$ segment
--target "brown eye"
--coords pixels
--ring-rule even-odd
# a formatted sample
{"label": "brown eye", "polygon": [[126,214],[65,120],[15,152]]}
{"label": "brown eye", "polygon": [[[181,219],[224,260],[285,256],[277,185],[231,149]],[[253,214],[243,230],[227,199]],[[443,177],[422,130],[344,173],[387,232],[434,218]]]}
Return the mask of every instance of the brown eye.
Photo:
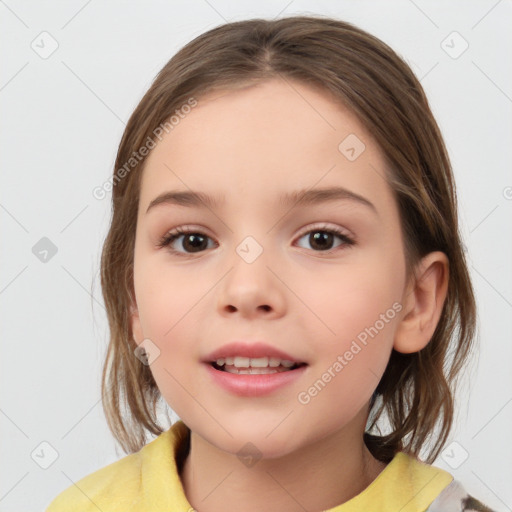
{"label": "brown eye", "polygon": [[192,254],[204,251],[208,248],[208,240],[210,237],[199,232],[190,230],[181,230],[179,228],[169,233],[162,238],[158,244],[159,247],[168,247],[171,252],[182,255]]}
{"label": "brown eye", "polygon": [[[300,239],[307,237],[307,241],[310,245],[311,249],[316,252],[325,252],[330,251],[342,245],[349,246],[354,245],[354,241],[346,235],[340,231],[332,228],[328,229],[319,228],[315,228],[303,234]],[[333,247],[336,238],[340,239],[341,243]]]}

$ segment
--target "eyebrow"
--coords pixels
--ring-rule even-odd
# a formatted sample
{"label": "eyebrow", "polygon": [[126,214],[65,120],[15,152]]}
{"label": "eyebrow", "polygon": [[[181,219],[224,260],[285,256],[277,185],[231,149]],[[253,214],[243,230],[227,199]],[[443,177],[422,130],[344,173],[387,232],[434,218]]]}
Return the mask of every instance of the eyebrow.
{"label": "eyebrow", "polygon": [[[369,208],[378,215],[376,207],[369,200],[362,196],[343,187],[327,187],[329,188],[307,189],[303,189],[279,195],[279,204],[285,207],[303,207],[323,203],[344,200],[348,200],[356,202]],[[153,208],[162,204],[171,204],[189,207],[196,207],[214,209],[224,202],[224,198],[220,199],[201,192],[188,190],[190,191],[168,191],[163,193],[151,201],[147,209],[146,214]]]}

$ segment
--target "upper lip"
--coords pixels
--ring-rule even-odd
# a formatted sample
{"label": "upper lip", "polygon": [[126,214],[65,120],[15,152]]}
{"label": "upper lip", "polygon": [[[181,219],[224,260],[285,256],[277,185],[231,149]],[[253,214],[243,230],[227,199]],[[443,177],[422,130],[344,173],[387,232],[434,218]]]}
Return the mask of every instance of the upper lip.
{"label": "upper lip", "polygon": [[210,363],[214,362],[218,359],[222,358],[238,356],[252,358],[272,357],[284,360],[288,360],[297,363],[303,363],[303,362],[281,350],[276,348],[263,342],[257,342],[251,343],[240,341],[236,341],[222,346],[207,355],[204,361]]}

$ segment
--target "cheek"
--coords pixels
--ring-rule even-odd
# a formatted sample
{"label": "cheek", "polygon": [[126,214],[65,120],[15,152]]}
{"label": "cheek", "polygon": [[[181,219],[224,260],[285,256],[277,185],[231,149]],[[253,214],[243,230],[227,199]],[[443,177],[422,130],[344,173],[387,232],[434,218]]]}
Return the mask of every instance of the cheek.
{"label": "cheek", "polygon": [[[299,287],[297,282],[295,289],[298,295],[308,307],[305,313],[307,323],[303,326],[306,330],[308,325],[314,328],[316,333],[322,333],[321,338],[325,340],[332,340],[332,345],[353,339],[380,320],[381,316],[389,312],[387,320],[395,318],[394,303],[401,297],[402,287],[399,269],[393,270],[381,262],[376,261],[372,262],[367,261],[354,264],[341,265],[336,268],[332,267],[316,273],[315,278],[305,280]],[[384,330],[387,331],[388,321]],[[378,326],[382,327],[380,321]]]}
{"label": "cheek", "polygon": [[191,328],[190,323],[193,311],[211,287],[208,279],[203,279],[183,267],[162,263],[163,255],[159,254],[154,257],[149,257],[136,268],[134,278],[137,301],[142,326],[146,337],[156,339],[159,343],[170,344],[175,339],[180,339]]}
{"label": "cheek", "polygon": [[144,337],[149,339],[156,357],[151,359],[150,370],[162,395],[173,410],[180,414],[189,402],[190,397],[184,390],[195,395],[197,391],[197,384],[191,376],[198,371],[192,365],[198,364],[199,357],[197,341],[197,315],[202,306],[201,299],[211,286],[181,270],[165,265],[148,262],[135,269],[134,281],[141,325]]}
{"label": "cheek", "polygon": [[164,399],[179,416],[186,415],[190,405],[190,394],[194,396],[198,393],[198,384],[192,376],[198,371],[193,366],[199,359],[197,344],[197,312],[201,306],[200,298],[209,290],[206,281],[202,286],[199,280],[182,271],[159,265],[146,264],[140,272],[135,274],[136,291],[140,317],[144,336],[150,339],[156,348],[153,349],[157,355],[150,365],[151,372]]}
{"label": "cheek", "polygon": [[308,288],[304,286],[303,291],[307,297],[305,301],[316,316],[306,315],[302,328],[317,345],[315,370],[312,381],[318,378],[323,397],[317,403],[326,400],[335,403],[345,403],[350,408],[356,409],[361,406],[368,400],[379,381],[387,365],[391,351],[399,312],[403,308],[397,299],[401,297],[401,283],[398,270],[393,274],[382,261],[357,265],[348,265],[309,282]]}

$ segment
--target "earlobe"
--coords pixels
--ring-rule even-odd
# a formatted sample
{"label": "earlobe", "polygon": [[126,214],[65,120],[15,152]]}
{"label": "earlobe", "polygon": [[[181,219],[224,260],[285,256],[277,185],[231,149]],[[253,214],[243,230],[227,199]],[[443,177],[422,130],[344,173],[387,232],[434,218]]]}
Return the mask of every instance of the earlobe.
{"label": "earlobe", "polygon": [[428,254],[420,262],[417,269],[417,278],[404,293],[404,304],[403,315],[396,329],[393,348],[397,351],[403,353],[413,353],[421,350],[430,342],[441,316],[448,289],[449,267],[449,261],[445,253],[437,251]]}

